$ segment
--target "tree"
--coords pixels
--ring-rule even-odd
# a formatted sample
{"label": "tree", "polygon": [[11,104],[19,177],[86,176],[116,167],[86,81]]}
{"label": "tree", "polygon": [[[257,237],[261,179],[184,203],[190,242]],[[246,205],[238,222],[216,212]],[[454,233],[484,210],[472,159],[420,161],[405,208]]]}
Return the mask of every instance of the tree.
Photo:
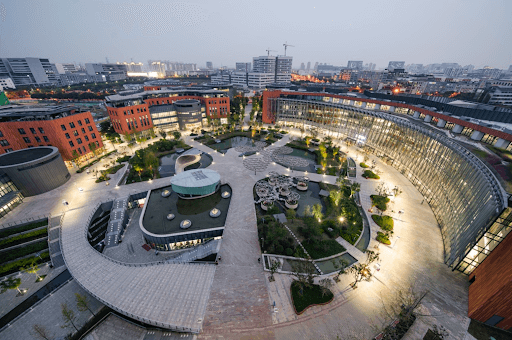
{"label": "tree", "polygon": [[159,161],[158,159],[153,152],[145,152],[143,156],[144,168],[149,168],[152,172],[154,177],[154,170],[158,167]]}
{"label": "tree", "polygon": [[35,260],[26,266],[27,267],[22,268],[23,271],[30,274],[35,274],[36,276],[36,280],[37,282],[42,280],[41,276],[38,275],[38,270],[39,272],[40,268],[36,262]]}
{"label": "tree", "polygon": [[353,265],[353,266],[349,268],[349,272],[354,276],[355,281],[352,285],[353,289],[357,288],[357,283],[361,281],[366,278],[368,279],[371,274],[371,273],[368,267],[365,263],[358,263]]}
{"label": "tree", "polygon": [[280,266],[280,262],[279,261],[270,259],[270,265],[269,269],[271,273],[270,280],[271,281],[275,281],[274,275],[277,270],[278,270]]}
{"label": "tree", "polygon": [[65,325],[60,327],[64,328],[72,326],[77,332],[79,330],[78,329],[75,324],[75,322],[76,318],[74,313],[73,310],[72,310],[68,308],[66,303],[61,303],[61,309],[62,317],[64,321]]}
{"label": "tree", "polygon": [[319,283],[321,290],[322,297],[323,297],[328,294],[331,293],[331,290],[330,290],[334,284],[330,278],[325,278],[319,281]]}
{"label": "tree", "polygon": [[75,163],[77,167],[80,167],[79,160],[80,156],[76,150],[73,150],[72,153],[72,158]]}
{"label": "tree", "polygon": [[338,207],[340,202],[342,198],[342,194],[340,190],[331,190],[329,193],[329,197],[331,201],[334,206]]}
{"label": "tree", "polygon": [[31,332],[31,335],[37,338],[47,340],[51,340],[54,338],[52,334],[42,325],[38,324],[34,324],[32,327],[33,332]]}
{"label": "tree", "polygon": [[361,187],[360,183],[357,182],[353,182],[350,186],[351,194],[351,198],[352,196],[355,192],[359,192],[361,188]]}
{"label": "tree", "polygon": [[333,158],[334,160],[336,156],[339,152],[339,147],[334,147],[332,150]]}
{"label": "tree", "polygon": [[86,295],[82,295],[78,293],[75,293],[77,308],[80,311],[84,311],[88,310],[93,316],[97,315],[92,311],[91,307],[90,302],[87,296]]}
{"label": "tree", "polygon": [[337,270],[336,275],[334,279],[337,282],[339,282],[339,278],[341,275],[346,273],[346,268],[348,265],[349,264],[347,260],[343,259],[339,259],[338,261],[334,260],[332,260],[333,265],[336,270]]}
{"label": "tree", "polygon": [[164,139],[166,139],[167,133],[163,130],[159,130],[159,132],[160,136]]}
{"label": "tree", "polygon": [[[93,143],[89,143],[89,145],[88,145],[91,152],[93,153],[94,157],[96,157],[96,149],[97,147],[95,142],[91,142]],[[90,165],[90,162],[89,163]]]}
{"label": "tree", "polygon": [[142,165],[140,164],[133,164],[133,169],[137,172],[138,172],[139,177],[140,181],[142,181],[141,177],[141,173],[144,169]]}
{"label": "tree", "polygon": [[302,125],[299,129],[301,133],[301,138],[302,138],[305,131],[304,127]]}
{"label": "tree", "polygon": [[305,138],[305,142],[307,146],[308,147],[309,147],[312,137],[310,136],[306,136]]}
{"label": "tree", "polygon": [[327,150],[325,145],[326,144],[322,142],[319,146],[319,149],[322,160],[326,160],[327,158]]}
{"label": "tree", "polygon": [[296,279],[300,287],[299,291],[299,295],[303,296],[303,287],[310,287],[314,282],[314,267],[311,260],[304,260],[296,261],[292,266],[292,274]]}
{"label": "tree", "polygon": [[379,260],[380,258],[380,254],[377,252],[370,250],[366,250],[367,260],[366,259],[366,264],[369,265],[374,262]]}
{"label": "tree", "polygon": [[12,290],[16,289],[19,293],[21,296],[25,293],[18,288],[21,284],[21,278],[17,278],[9,277],[9,278],[1,282],[0,283],[0,294],[4,293],[8,290]]}
{"label": "tree", "polygon": [[377,194],[381,196],[386,197],[390,195],[389,193],[389,189],[385,183],[380,183],[376,188],[376,190]]}
{"label": "tree", "polygon": [[395,197],[396,197],[402,193],[402,190],[397,186],[395,186],[392,190],[393,193]]}
{"label": "tree", "polygon": [[322,205],[318,203],[314,205],[313,205],[312,209],[312,213],[314,217],[318,220],[321,220],[323,218],[322,209]]}
{"label": "tree", "polygon": [[178,131],[173,131],[172,133],[175,140],[179,140],[181,137],[181,133]]}
{"label": "tree", "polygon": [[287,218],[293,221],[296,217],[296,211],[293,209],[288,209],[286,213]]}

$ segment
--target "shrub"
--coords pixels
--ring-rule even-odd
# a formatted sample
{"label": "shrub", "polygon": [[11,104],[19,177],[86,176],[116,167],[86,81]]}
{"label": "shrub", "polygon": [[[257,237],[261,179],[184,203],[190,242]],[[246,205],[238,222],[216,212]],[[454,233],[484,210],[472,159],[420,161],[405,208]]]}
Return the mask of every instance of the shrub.
{"label": "shrub", "polygon": [[361,162],[360,165],[361,168],[369,168],[369,166],[363,162]]}
{"label": "shrub", "polygon": [[388,237],[385,233],[379,231],[377,235],[377,236],[376,240],[384,244],[389,245],[391,244],[391,242]]}
{"label": "shrub", "polygon": [[44,226],[48,225],[48,221],[45,219],[44,221],[38,222],[33,223],[18,227],[8,228],[4,229],[0,231],[0,238],[3,238],[8,236],[26,231]]}
{"label": "shrub", "polygon": [[50,257],[48,250],[40,255],[43,260],[36,256],[31,257],[22,259],[2,265],[0,265],[0,276],[2,276],[10,274],[16,272],[18,272],[21,267],[24,267],[30,264],[35,261],[37,263],[42,263],[48,261]]}
{"label": "shrub", "polygon": [[333,298],[333,294],[329,289],[326,293],[322,294],[322,290],[325,289],[316,284],[303,286],[302,295],[300,293],[300,289],[302,284],[297,281],[293,281],[291,287],[292,301],[296,312],[299,313],[303,312],[306,308],[312,305],[319,304],[324,304],[330,302]]}
{"label": "shrub", "polygon": [[48,248],[48,244],[46,240],[41,240],[43,241],[36,242],[22,247],[16,248],[7,252],[2,253],[0,256],[0,264],[8,262],[16,259]]}
{"label": "shrub", "polygon": [[371,200],[372,202],[372,206],[376,206],[379,210],[384,211],[386,211],[387,207],[387,203],[391,200],[387,197],[376,195],[370,195]]}
{"label": "shrub", "polygon": [[2,248],[6,248],[20,244],[39,238],[41,238],[47,235],[47,229],[45,228],[43,229],[37,230],[23,234],[7,238],[4,239],[0,241],[0,247]]}
{"label": "shrub", "polygon": [[384,230],[388,231],[392,231],[394,226],[394,222],[392,218],[389,216],[382,216],[374,214],[374,215],[371,216],[372,218],[375,222],[378,225]]}
{"label": "shrub", "polygon": [[340,253],[345,251],[346,249],[342,246],[335,240],[331,239],[323,240],[309,239],[301,243],[313,259],[318,259],[326,257]]}
{"label": "shrub", "polygon": [[285,250],[285,254],[288,256],[292,256],[293,254],[293,250],[290,248],[286,248]]}
{"label": "shrub", "polygon": [[337,169],[333,167],[330,167],[328,170],[328,175],[330,175],[335,176],[336,174]]}
{"label": "shrub", "polygon": [[125,155],[127,156],[120,157],[116,159],[117,164],[118,163],[127,162],[130,158],[130,156],[129,155]]}
{"label": "shrub", "polygon": [[376,174],[370,170],[365,170],[362,176],[367,179],[380,179],[380,177]]}

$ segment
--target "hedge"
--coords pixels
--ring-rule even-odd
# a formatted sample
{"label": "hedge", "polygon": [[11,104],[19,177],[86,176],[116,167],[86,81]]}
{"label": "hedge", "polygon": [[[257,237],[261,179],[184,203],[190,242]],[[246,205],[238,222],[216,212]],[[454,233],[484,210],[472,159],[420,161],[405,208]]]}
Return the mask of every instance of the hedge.
{"label": "hedge", "polygon": [[362,177],[369,179],[367,178],[374,179],[380,179],[380,176],[379,176],[370,170],[365,170],[363,173]]}
{"label": "hedge", "polygon": [[363,162],[361,162],[360,165],[361,168],[369,168],[369,166]]}
{"label": "hedge", "polygon": [[376,240],[384,244],[389,245],[391,244],[391,242],[388,237],[385,233],[379,231],[377,235],[377,236]]}
{"label": "hedge", "polygon": [[376,195],[370,195],[371,200],[372,202],[372,206],[376,206],[379,210],[384,211],[386,211],[387,207],[387,203],[391,200],[387,197]]}
{"label": "hedge", "polygon": [[23,234],[7,238],[0,240],[0,248],[7,248],[20,244],[39,238],[43,236],[47,235],[47,229],[45,228],[43,229],[37,230]]}
{"label": "hedge", "polygon": [[27,258],[21,259],[17,261],[11,262],[6,264],[0,265],[0,276],[3,276],[20,271],[20,268],[24,267],[30,264],[35,261],[35,262],[39,264],[40,263],[47,262],[50,258],[49,252],[47,251],[40,255],[43,260],[41,260],[38,256],[34,256]]}
{"label": "hedge", "polygon": [[48,222],[46,218],[44,221],[38,222],[33,223],[18,227],[11,228],[7,228],[0,231],[0,238],[3,238],[8,236],[26,231],[44,226],[48,225]]}
{"label": "hedge", "polygon": [[392,218],[389,216],[382,216],[374,214],[374,215],[371,216],[375,223],[378,225],[384,230],[388,231],[392,231],[394,226],[394,222]]}
{"label": "hedge", "polygon": [[37,242],[5,252],[0,255],[0,264],[2,264],[28,255],[36,252],[44,250],[48,248],[48,244],[46,240],[41,241]]}

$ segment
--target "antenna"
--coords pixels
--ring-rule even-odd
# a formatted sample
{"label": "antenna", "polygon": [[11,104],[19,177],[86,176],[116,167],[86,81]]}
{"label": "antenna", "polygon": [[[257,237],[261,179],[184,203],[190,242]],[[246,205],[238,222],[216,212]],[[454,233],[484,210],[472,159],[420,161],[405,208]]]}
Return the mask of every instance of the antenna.
{"label": "antenna", "polygon": [[268,47],[267,50],[266,50],[268,54],[267,54],[269,57],[270,52],[278,52],[274,50],[270,50]]}
{"label": "antenna", "polygon": [[296,47],[293,45],[287,44],[287,43],[286,41],[283,45],[285,49],[285,51],[284,55],[286,56],[286,53],[287,47]]}

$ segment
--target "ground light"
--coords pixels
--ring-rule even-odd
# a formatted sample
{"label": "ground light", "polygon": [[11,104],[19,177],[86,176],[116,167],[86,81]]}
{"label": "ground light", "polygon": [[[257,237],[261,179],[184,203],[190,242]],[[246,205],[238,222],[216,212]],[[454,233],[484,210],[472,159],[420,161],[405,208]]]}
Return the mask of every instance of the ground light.
{"label": "ground light", "polygon": [[343,222],[344,221],[344,217],[340,216],[339,219],[340,222]]}

